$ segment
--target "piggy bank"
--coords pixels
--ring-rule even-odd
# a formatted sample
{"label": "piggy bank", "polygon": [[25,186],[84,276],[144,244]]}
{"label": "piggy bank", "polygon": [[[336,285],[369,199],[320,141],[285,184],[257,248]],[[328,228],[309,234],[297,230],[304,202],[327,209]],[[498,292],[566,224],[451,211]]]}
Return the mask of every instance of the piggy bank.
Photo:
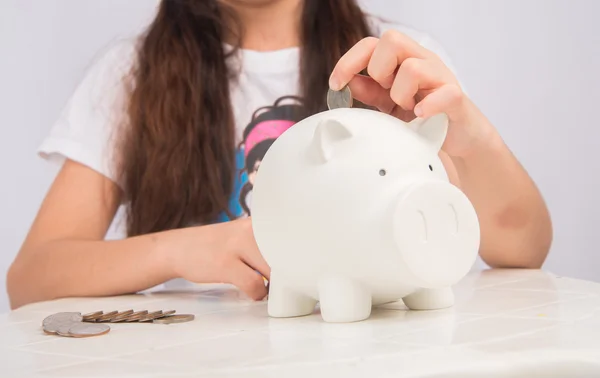
{"label": "piggy bank", "polygon": [[445,114],[406,123],[385,113],[360,108],[341,108],[322,112],[304,119],[285,131],[268,150],[255,177],[251,209],[253,232],[260,251],[271,268],[268,313],[270,317],[295,317],[312,314],[318,302],[322,319],[326,322],[352,322],[369,319],[373,306],[402,300],[410,310],[434,310],[454,305],[452,286],[467,274],[477,258],[480,240],[479,222],[473,206],[463,192],[451,184],[438,154],[446,135],[448,120]]}

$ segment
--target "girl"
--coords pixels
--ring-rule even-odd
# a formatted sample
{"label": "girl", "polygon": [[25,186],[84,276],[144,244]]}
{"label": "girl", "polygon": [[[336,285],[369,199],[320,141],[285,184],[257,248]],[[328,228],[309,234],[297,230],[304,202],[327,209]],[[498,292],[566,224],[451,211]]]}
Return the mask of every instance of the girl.
{"label": "girl", "polygon": [[[258,169],[259,157],[246,159],[263,140],[272,140],[293,122],[325,109],[327,88],[337,90],[348,84],[360,106],[368,106],[406,120],[447,112],[451,122],[441,157],[453,182],[467,194],[478,212],[482,233],[480,256],[491,267],[540,268],[548,253],[552,234],[548,211],[535,185],[501,139],[497,131],[461,89],[443,50],[429,36],[399,25],[391,25],[364,14],[354,0],[163,0],[149,29],[136,40],[119,43],[103,55],[80,84],[40,151],[42,157],[63,163],[9,272],[7,285],[12,308],[38,301],[71,296],[103,296],[137,292],[177,278],[197,283],[232,283],[253,299],[260,300],[268,294],[261,275],[268,279],[271,271],[256,247],[247,211],[248,176]],[[279,106],[278,99],[290,96],[302,99],[291,113],[262,119],[261,133],[243,133],[258,108]],[[104,240],[120,204],[126,207],[126,237],[119,240]]]}

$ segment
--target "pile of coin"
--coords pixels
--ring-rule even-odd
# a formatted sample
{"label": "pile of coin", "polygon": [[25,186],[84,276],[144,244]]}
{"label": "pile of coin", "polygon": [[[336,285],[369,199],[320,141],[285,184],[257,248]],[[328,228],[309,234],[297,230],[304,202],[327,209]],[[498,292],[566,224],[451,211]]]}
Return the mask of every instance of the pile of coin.
{"label": "pile of coin", "polygon": [[165,311],[160,310],[152,312],[145,310],[141,311],[128,310],[124,311],[108,311],[110,312],[99,311],[83,315],[79,312],[63,312],[51,315],[47,317],[43,320],[42,326],[44,333],[68,337],[74,337],[78,338],[104,335],[110,332],[111,328],[107,323],[145,323],[168,324],[188,322],[194,320],[194,315],[184,314],[176,314],[175,310]]}
{"label": "pile of coin", "polygon": [[94,324],[84,323],[82,313],[72,312],[62,312],[46,317],[43,321],[42,328],[45,333],[67,337],[85,337],[98,336],[106,334],[110,331],[110,327],[105,324]]}
{"label": "pile of coin", "polygon": [[353,98],[350,90],[348,86],[344,86],[340,91],[336,91],[329,89],[327,96],[327,103],[329,110],[340,108],[351,108],[353,105]]}

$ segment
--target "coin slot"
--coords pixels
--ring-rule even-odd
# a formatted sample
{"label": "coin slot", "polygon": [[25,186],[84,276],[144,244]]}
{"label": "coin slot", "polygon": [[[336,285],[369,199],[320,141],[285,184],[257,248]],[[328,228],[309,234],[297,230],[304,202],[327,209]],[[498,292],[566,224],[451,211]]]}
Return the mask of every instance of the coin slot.
{"label": "coin slot", "polygon": [[459,218],[456,209],[453,204],[449,204],[450,207],[454,216],[454,220],[455,226],[454,235],[457,235],[459,232]]}
{"label": "coin slot", "polygon": [[424,234],[423,235],[423,242],[426,243],[429,241],[428,238],[429,234],[428,230],[428,226],[426,218],[424,213],[422,210],[418,210],[418,212],[422,220]]}

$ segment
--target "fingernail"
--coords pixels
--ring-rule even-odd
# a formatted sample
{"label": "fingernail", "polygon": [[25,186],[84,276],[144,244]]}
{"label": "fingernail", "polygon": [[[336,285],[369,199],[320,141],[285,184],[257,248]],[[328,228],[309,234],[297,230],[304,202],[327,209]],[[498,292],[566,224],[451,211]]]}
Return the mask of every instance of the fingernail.
{"label": "fingernail", "polygon": [[329,84],[329,85],[331,89],[336,91],[341,89],[341,86],[338,79],[334,76],[333,75],[330,77]]}
{"label": "fingernail", "polygon": [[415,107],[414,110],[415,116],[420,117],[424,116],[423,115],[423,111],[421,107],[419,106]]}

